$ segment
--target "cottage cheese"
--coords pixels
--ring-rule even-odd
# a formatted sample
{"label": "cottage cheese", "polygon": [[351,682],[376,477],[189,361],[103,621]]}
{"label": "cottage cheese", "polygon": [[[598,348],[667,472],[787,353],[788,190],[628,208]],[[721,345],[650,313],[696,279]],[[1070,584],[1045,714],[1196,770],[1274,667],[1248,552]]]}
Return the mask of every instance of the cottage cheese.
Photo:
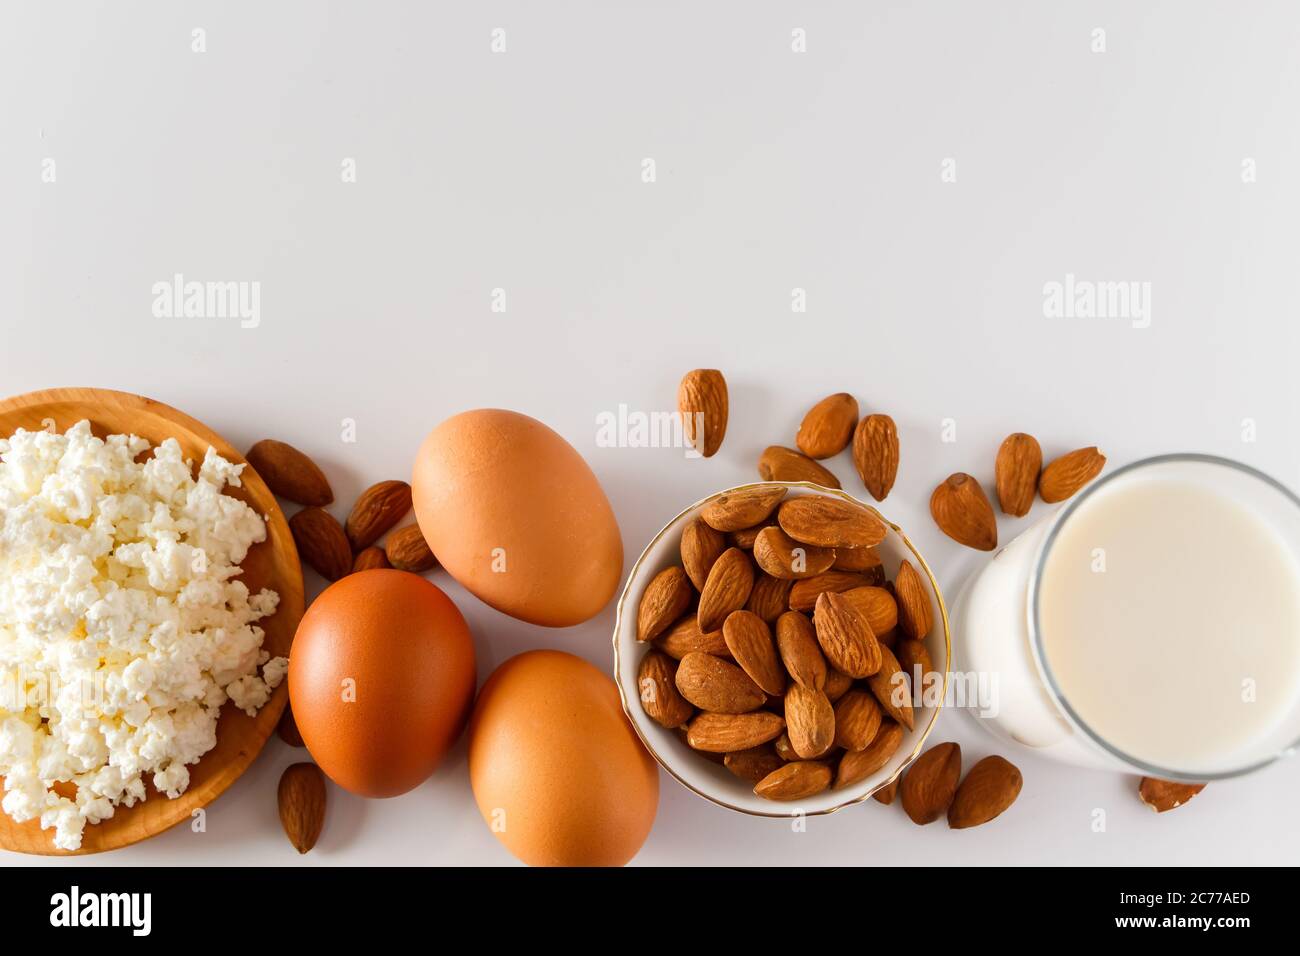
{"label": "cottage cheese", "polygon": [[[252,716],[283,679],[288,661],[261,650],[264,633],[254,622],[275,613],[279,595],[267,589],[255,594],[236,578],[249,547],[266,539],[264,519],[242,501],[222,493],[226,485],[239,487],[241,470],[209,448],[196,477],[174,438],[160,444],[146,463],[135,459],[151,445],[138,436],[95,437],[84,420],[64,434],[20,431],[0,443],[0,774],[4,776],[3,810],[19,823],[37,817],[61,849],[79,849],[84,828],[146,797],[145,777],[170,798],[188,787],[189,767],[215,746],[218,713],[227,699]],[[55,784],[75,784],[75,797],[55,792]]]}

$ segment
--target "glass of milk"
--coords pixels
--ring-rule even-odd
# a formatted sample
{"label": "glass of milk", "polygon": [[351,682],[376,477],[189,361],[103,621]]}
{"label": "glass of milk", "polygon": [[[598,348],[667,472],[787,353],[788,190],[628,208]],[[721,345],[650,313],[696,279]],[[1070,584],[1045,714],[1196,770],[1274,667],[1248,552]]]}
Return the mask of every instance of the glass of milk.
{"label": "glass of milk", "polygon": [[954,657],[959,668],[987,683],[989,694],[970,709],[993,733],[1048,756],[1081,765],[1131,771],[1165,779],[1199,782],[1247,773],[1300,748],[1300,499],[1273,479],[1240,463],[1205,455],[1181,454],[1147,459],[1106,474],[1006,546],[969,580],[957,599],[953,619]]}

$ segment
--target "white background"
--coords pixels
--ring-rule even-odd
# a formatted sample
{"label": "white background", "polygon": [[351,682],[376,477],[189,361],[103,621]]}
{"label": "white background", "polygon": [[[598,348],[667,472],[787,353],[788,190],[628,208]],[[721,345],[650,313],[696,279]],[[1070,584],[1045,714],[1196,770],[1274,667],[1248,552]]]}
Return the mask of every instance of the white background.
{"label": "white background", "polygon": [[[190,412],[241,447],[271,435],[316,455],[335,483],[340,517],[365,484],[408,475],[418,440],[447,414],[482,405],[514,408],[545,420],[587,456],[615,505],[629,563],[665,521],[701,495],[751,478],[761,448],[791,441],[804,409],[841,389],[898,420],[903,448],[898,484],[883,508],[925,551],[949,594],[984,557],[945,540],[927,516],[929,491],[951,471],[972,471],[990,485],[995,448],[1010,430],[1036,433],[1048,455],[1096,442],[1115,464],[1170,449],[1225,453],[1296,483],[1300,129],[1300,11],[1286,4],[626,3],[300,3],[6,4],[0,34],[0,393],[86,384],[144,393]],[[962,833],[913,826],[898,808],[871,804],[809,821],[807,832],[715,808],[663,775],[660,810],[638,864],[1270,863],[1295,860],[1300,843],[1292,812],[1300,761],[1209,788],[1189,806],[1157,818],[1136,800],[1136,779],[1066,768],[1013,752],[1026,777],[1022,798],[995,824]],[[210,808],[205,835],[183,828],[84,864],[511,864],[472,803],[462,745],[429,782],[399,799],[371,803],[332,788],[324,836],[301,860],[279,832],[274,791],[281,768],[303,756],[274,739],[250,771]],[[599,412],[672,410],[680,374],[697,366],[723,368],[731,385],[732,425],[716,459],[687,461],[678,450],[596,448]],[[562,647],[609,669],[613,608],[582,627],[550,632],[500,616],[436,573],[471,621],[484,678],[499,661],[526,648]],[[180,271],[189,279],[260,281],[262,323],[153,317],[151,285]],[[1151,327],[1120,320],[1044,318],[1043,285],[1066,276],[1152,283]],[[968,763],[1001,748],[961,714],[946,713],[933,740],[959,739]],[[850,491],[862,491],[846,457],[831,464]],[[791,313],[792,288],[806,289],[807,313]],[[492,29],[505,29],[507,53],[490,53]],[[490,311],[492,289],[506,289],[507,313]],[[340,441],[342,419],[357,421],[357,443]],[[943,419],[956,419],[957,442],[940,442]],[[641,182],[642,159],[656,160],[657,182]],[[357,183],[340,181],[344,159],[356,159]],[[807,53],[791,52],[793,29],[806,30]],[[193,29],[206,29],[207,52],[191,52]],[[940,181],[945,158],[956,160],[957,182]],[[43,160],[55,160],[56,182],[42,183]],[[1243,182],[1244,159],[1254,159],[1258,181]],[[1092,52],[1095,28],[1105,29],[1105,53]],[[1027,522],[1003,519],[1004,541]]]}

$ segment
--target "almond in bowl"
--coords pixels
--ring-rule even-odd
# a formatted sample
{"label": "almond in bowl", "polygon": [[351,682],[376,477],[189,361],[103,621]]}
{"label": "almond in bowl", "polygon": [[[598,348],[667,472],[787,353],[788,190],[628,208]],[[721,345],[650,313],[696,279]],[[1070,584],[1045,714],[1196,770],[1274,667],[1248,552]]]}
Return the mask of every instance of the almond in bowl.
{"label": "almond in bowl", "polygon": [[[920,753],[943,704],[951,653],[947,612],[929,567],[898,526],[849,494],[807,482],[762,482],[726,490],[692,505],[659,532],[635,563],[619,604],[614,636],[615,676],[627,715],[650,753],[679,782],[715,804],[753,815],[825,814],[864,800],[894,784],[906,766]],[[927,674],[916,688],[917,665]]]}

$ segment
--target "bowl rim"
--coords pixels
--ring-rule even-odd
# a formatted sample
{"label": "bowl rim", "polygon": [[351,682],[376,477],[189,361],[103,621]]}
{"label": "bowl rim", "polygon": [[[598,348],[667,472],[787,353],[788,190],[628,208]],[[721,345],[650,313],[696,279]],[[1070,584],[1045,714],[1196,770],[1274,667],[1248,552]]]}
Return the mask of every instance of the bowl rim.
{"label": "bowl rim", "polygon": [[[650,540],[632,565],[617,604],[613,635],[614,679],[625,715],[643,745],[661,767],[680,784],[697,795],[718,806],[750,816],[787,819],[795,812],[802,816],[824,816],[866,801],[878,791],[895,783],[910,764],[919,756],[936,725],[945,703],[952,669],[952,645],[949,613],[939,584],[924,557],[899,526],[889,520],[875,507],[854,497],[841,489],[830,488],[807,481],[757,481],[734,486],[709,495],[689,506],[667,522]],[[938,704],[932,711],[929,722],[917,740],[913,749],[888,778],[865,791],[828,808],[810,811],[760,811],[736,805],[697,787],[679,775],[668,759],[661,755],[643,732],[631,708],[622,677],[620,638],[626,606],[632,586],[649,554],[666,534],[687,516],[697,512],[706,504],[726,494],[772,486],[808,489],[818,494],[839,498],[868,509],[896,533],[918,563],[929,581],[940,611],[946,660],[943,670],[943,685]]]}

